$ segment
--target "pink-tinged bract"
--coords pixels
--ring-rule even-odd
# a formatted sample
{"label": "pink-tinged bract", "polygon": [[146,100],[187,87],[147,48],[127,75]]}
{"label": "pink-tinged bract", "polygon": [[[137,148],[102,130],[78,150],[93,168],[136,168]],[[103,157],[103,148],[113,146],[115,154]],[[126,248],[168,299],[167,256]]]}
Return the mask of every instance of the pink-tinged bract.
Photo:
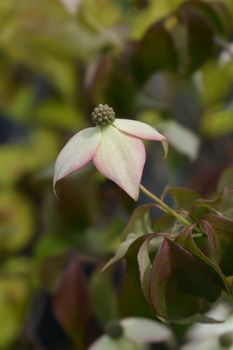
{"label": "pink-tinged bract", "polygon": [[59,154],[55,163],[54,176],[54,180],[53,182],[55,187],[56,182],[61,179],[84,166],[92,159],[95,153],[101,138],[101,132],[99,127],[92,127],[83,130],[74,135],[67,143]]}
{"label": "pink-tinged bract", "polygon": [[121,119],[117,118],[113,123],[114,126],[120,130],[126,133],[141,139],[149,140],[154,141],[161,141],[163,148],[164,148],[165,156],[166,157],[168,150],[168,145],[166,137],[157,131],[156,129],[149,125],[145,123],[139,121],[127,119]]}
{"label": "pink-tinged bract", "polygon": [[138,199],[142,174],[146,158],[145,148],[142,139],[162,142],[166,157],[168,146],[167,139],[154,128],[142,122],[128,119],[114,119],[115,114],[111,107],[107,105],[100,105],[94,109],[94,120],[97,126],[85,129],[79,132],[72,137],[60,152],[55,163],[54,176],[54,188],[57,181],[86,165],[91,160],[102,175],[113,181],[135,200]]}
{"label": "pink-tinged bract", "polygon": [[144,144],[141,140],[130,135],[123,133],[113,126],[109,126],[102,129],[101,143],[100,142],[93,159],[94,164],[101,174],[113,181],[134,199],[137,200],[139,193],[139,188],[146,157]]}

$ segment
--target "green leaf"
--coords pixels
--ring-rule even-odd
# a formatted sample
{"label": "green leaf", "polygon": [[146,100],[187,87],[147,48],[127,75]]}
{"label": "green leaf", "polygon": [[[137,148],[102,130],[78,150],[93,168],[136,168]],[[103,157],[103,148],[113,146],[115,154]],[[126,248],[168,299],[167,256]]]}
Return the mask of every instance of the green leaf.
{"label": "green leaf", "polygon": [[4,349],[9,347],[19,335],[21,331],[26,320],[27,310],[28,302],[29,304],[30,290],[28,284],[25,278],[14,276],[5,277],[1,276],[0,283],[0,319],[2,320],[0,330],[0,347]]}
{"label": "green leaf", "polygon": [[166,69],[175,69],[177,65],[177,57],[175,48],[173,42],[172,37],[166,27],[163,21],[157,21],[147,30],[143,37],[138,43],[135,50],[132,60],[133,70],[135,75],[140,82],[144,81],[157,70]]}
{"label": "green leaf", "polygon": [[6,192],[2,194],[0,200],[0,252],[3,254],[16,252],[23,248],[28,243],[32,236],[34,229],[34,212],[30,202],[28,200],[14,192]]}
{"label": "green leaf", "polygon": [[[170,15],[173,10],[177,8],[177,7],[183,0],[177,0],[170,2],[165,2],[162,0],[157,1],[149,2],[144,7],[143,3],[138,3],[140,7],[140,11],[135,11],[134,16],[130,16],[130,22],[131,28],[130,38],[134,40],[141,38],[148,28],[152,26],[155,21],[165,18]],[[123,12],[127,15],[128,15],[128,12]],[[131,8],[133,9],[133,5]]]}
{"label": "green leaf", "polygon": [[233,219],[233,189],[228,189],[226,188],[222,193],[220,196],[220,198],[216,200],[215,204],[214,202],[214,207],[220,214],[229,219]]}
{"label": "green leaf", "polygon": [[151,317],[152,315],[150,310],[143,297],[143,293],[140,284],[140,275],[139,277],[140,272],[138,268],[138,254],[141,246],[144,241],[149,235],[144,235],[137,239],[129,248],[125,257],[127,270],[121,289],[120,296],[120,308],[122,316],[126,316],[130,315],[134,316]]}
{"label": "green leaf", "polygon": [[225,109],[217,111],[210,111],[205,114],[202,119],[201,124],[201,128],[204,133],[208,136],[210,137],[214,137],[223,135],[231,133],[233,129],[233,109],[228,108],[230,109]]}
{"label": "green leaf", "polygon": [[[209,61],[202,69],[201,74],[202,79],[201,96],[203,102],[207,109],[202,118],[200,125],[202,129],[208,136],[212,136],[211,133],[212,128],[211,121],[212,116],[216,113],[221,112],[222,108],[220,110],[219,108],[227,95],[229,90],[232,83],[232,74],[233,64],[232,60],[224,64],[220,64],[218,59]],[[218,135],[218,126],[213,126],[214,130],[216,130],[216,135]],[[220,124],[220,133],[222,127]],[[217,80],[218,84],[215,84]]]}
{"label": "green leaf", "polygon": [[230,22],[229,10],[225,3],[221,1],[213,1],[209,2],[197,0],[189,0],[188,4],[183,4],[183,7],[188,6],[189,6],[193,9],[198,11],[211,25],[216,32],[216,34],[225,35],[228,33],[229,29],[229,20]]}
{"label": "green leaf", "polygon": [[168,232],[172,231],[176,222],[175,221],[175,217],[170,214],[169,214],[166,213],[161,215],[154,220],[153,221],[152,225],[153,229],[153,232]]}
{"label": "green leaf", "polygon": [[198,193],[189,189],[178,187],[169,187],[165,190],[164,194],[167,195],[167,194],[171,195],[174,201],[175,207],[178,210],[185,210],[189,211],[192,207],[195,202],[200,196]]}
{"label": "green leaf", "polygon": [[35,97],[35,92],[29,87],[20,87],[16,92],[11,101],[9,108],[7,108],[7,112],[9,116],[15,119],[23,120],[27,120],[33,107],[33,105]]}
{"label": "green leaf", "polygon": [[[133,277],[128,273],[126,273],[122,282],[119,292],[119,297],[118,302],[119,306],[119,310],[121,317],[128,317],[129,315],[132,317],[140,317],[153,318],[154,316],[144,297],[140,284],[140,280],[138,276],[138,278]],[[135,263],[136,267],[137,267],[136,261]]]}
{"label": "green leaf", "polygon": [[[115,254],[106,264],[103,268],[102,271],[104,271],[112,265],[117,262],[121,260],[125,257],[129,250],[131,245],[138,241],[141,241],[142,236],[141,236],[137,234],[130,234],[125,241],[122,242],[119,246]],[[145,237],[144,235],[143,237]]]}
{"label": "green leaf", "polygon": [[111,274],[106,272],[102,273],[98,269],[93,275],[90,281],[89,288],[91,309],[93,314],[102,325],[106,325],[106,323],[112,320],[118,319],[117,301],[116,294],[113,287],[112,279],[113,279]]}
{"label": "green leaf", "polygon": [[218,191],[220,192],[224,191],[225,188],[229,188],[233,189],[233,167],[229,167],[231,168],[227,168],[222,174],[218,183]]}
{"label": "green leaf", "polygon": [[223,216],[230,219],[233,219],[233,190],[227,189],[227,188],[221,193],[216,195],[214,199],[206,200],[208,199],[198,199],[195,203],[192,209],[192,213],[195,217],[197,211],[198,212],[200,209],[204,209],[203,213],[207,214],[208,213],[212,213],[220,215],[218,216]]}
{"label": "green leaf", "polygon": [[205,219],[211,226],[214,230],[218,241],[219,242],[220,258],[220,266],[223,272],[226,276],[230,276],[233,275],[232,255],[233,245],[233,221],[220,216],[212,215],[208,215]]}
{"label": "green leaf", "polygon": [[130,218],[128,223],[122,233],[123,237],[127,237],[129,234],[133,234],[142,235],[153,232],[151,224],[149,209],[155,206],[152,204],[144,204],[146,205],[141,205],[136,208],[133,212]]}
{"label": "green leaf", "polygon": [[215,34],[214,29],[211,22],[204,16],[202,12],[196,9],[192,4],[194,2],[190,1],[184,3],[178,8],[177,13],[178,18],[185,24],[188,38],[187,37],[188,65],[188,72],[192,72],[199,68],[213,53],[214,45],[214,41],[213,39]]}
{"label": "green leaf", "polygon": [[35,66],[38,66],[38,69],[41,70],[58,89],[64,96],[68,97],[73,96],[73,92],[75,88],[75,79],[74,81],[75,74],[74,67],[73,67],[62,60],[60,60],[56,57],[54,57],[44,54],[43,56],[43,60],[38,60],[38,62],[34,62]]}
{"label": "green leaf", "polygon": [[111,0],[102,0],[101,7],[102,5],[102,10],[100,13],[99,8],[100,10],[99,5],[96,1],[91,0],[87,0],[83,1],[82,6],[79,11],[85,12],[83,14],[84,18],[86,13],[86,17],[90,17],[93,21],[97,21],[98,24],[103,26],[107,28],[114,25],[114,24],[120,20],[122,14],[120,11],[120,6],[115,1]]}
{"label": "green leaf", "polygon": [[85,126],[84,122],[83,117],[79,111],[74,108],[74,106],[65,104],[55,100],[51,100],[44,103],[39,106],[35,111],[33,117],[41,124],[45,126],[69,131],[73,131],[77,132],[77,130],[81,129]]}
{"label": "green leaf", "polygon": [[99,62],[96,66],[88,85],[89,93],[92,98],[95,102],[95,104],[102,103],[107,103],[113,107],[117,115],[123,115],[131,113],[133,107],[135,96],[137,92],[138,88],[135,83],[127,62],[124,58],[126,54],[128,56],[127,48],[123,51],[120,57],[113,57],[108,54],[100,58]]}
{"label": "green leaf", "polygon": [[52,255],[48,257],[41,262],[42,261],[37,261],[40,274],[37,278],[38,278],[41,289],[42,288],[49,293],[54,293],[57,287],[59,281],[61,277],[61,272],[62,272],[67,261],[67,253],[53,255],[53,252]]}
{"label": "green leaf", "polygon": [[34,277],[35,273],[35,267],[34,262],[31,258],[27,257],[20,256],[16,256],[16,257],[9,258],[2,262],[0,266],[0,273],[10,276],[16,276],[26,277],[28,280],[29,283]]}
{"label": "green leaf", "polygon": [[68,243],[63,240],[59,239],[57,235],[56,234],[52,235],[48,233],[46,233],[41,236],[36,245],[34,249],[34,258],[38,264],[41,264],[47,260],[45,259],[55,258],[62,255],[66,255],[65,254],[69,246]]}
{"label": "green leaf", "polygon": [[154,232],[151,226],[151,222],[149,213],[149,209],[155,205],[151,204],[145,204],[147,205],[142,205],[136,208],[130,218],[128,223],[122,233],[123,237],[126,237],[124,241],[120,245],[115,254],[104,267],[103,270],[104,270],[111,266],[111,265],[124,258],[128,252],[129,249],[132,244],[137,241],[137,239],[149,233]]}
{"label": "green leaf", "polygon": [[165,135],[168,139],[168,142],[179,152],[189,157],[189,159],[193,161],[197,158],[200,146],[200,141],[199,137],[190,130],[181,125],[175,121],[171,120],[167,121],[166,121],[158,123],[157,126]]}
{"label": "green leaf", "polygon": [[37,129],[36,131],[31,133],[29,138],[25,140],[24,144],[6,144],[1,146],[0,151],[0,162],[5,165],[1,169],[0,176],[0,180],[1,186],[10,187],[24,175],[32,171],[38,170],[39,167],[42,167],[47,165],[54,160],[57,154],[58,150],[58,141],[56,136],[51,132],[47,130],[43,129]]}

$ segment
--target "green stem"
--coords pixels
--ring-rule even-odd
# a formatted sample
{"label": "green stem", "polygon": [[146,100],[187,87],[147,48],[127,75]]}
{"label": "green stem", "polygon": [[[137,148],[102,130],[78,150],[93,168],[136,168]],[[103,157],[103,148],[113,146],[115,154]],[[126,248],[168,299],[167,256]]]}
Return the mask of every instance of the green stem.
{"label": "green stem", "polygon": [[143,193],[148,197],[157,203],[162,211],[171,215],[176,218],[179,222],[185,225],[190,225],[191,223],[186,219],[180,215],[161,200],[155,195],[148,190],[142,185],[140,185],[140,188]]}

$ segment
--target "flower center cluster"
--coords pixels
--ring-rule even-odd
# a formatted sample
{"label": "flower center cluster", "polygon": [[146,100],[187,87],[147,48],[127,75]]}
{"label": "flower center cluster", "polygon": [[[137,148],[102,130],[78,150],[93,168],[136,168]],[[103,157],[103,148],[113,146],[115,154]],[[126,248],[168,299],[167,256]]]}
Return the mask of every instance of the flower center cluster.
{"label": "flower center cluster", "polygon": [[110,107],[107,105],[99,104],[94,110],[92,113],[92,120],[94,123],[95,124],[101,126],[106,126],[110,124],[112,124],[115,119],[115,113],[112,107]]}
{"label": "flower center cluster", "polygon": [[111,320],[107,325],[105,329],[106,334],[113,339],[117,339],[121,338],[124,334],[124,330],[122,326],[119,321],[115,320]]}

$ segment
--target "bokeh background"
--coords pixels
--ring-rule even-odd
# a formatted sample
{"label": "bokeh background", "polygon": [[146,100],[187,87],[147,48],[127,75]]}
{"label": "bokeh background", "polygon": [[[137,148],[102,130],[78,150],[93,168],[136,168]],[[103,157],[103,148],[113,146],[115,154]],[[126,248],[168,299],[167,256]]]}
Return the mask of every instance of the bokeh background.
{"label": "bokeh background", "polygon": [[[222,171],[233,164],[233,43],[233,4],[232,0],[219,1],[143,0],[0,0],[0,251],[0,350],[60,350],[85,349],[102,333],[106,323],[112,319],[136,316],[154,318],[139,291],[124,275],[122,268],[117,267],[104,273],[99,271],[116,250],[122,238],[121,233],[136,205],[119,187],[104,178],[90,165],[57,184],[58,201],[54,195],[52,185],[53,165],[57,155],[68,139],[77,131],[91,125],[91,112],[98,103],[106,103],[113,107],[117,116],[144,121],[156,127],[168,137],[171,146],[168,158],[164,162],[161,145],[152,143],[147,144],[147,161],[142,182],[159,196],[167,185],[186,186],[206,196],[213,192]],[[182,342],[187,326],[174,326],[178,342]],[[142,194],[138,204],[147,203],[147,199]]]}

